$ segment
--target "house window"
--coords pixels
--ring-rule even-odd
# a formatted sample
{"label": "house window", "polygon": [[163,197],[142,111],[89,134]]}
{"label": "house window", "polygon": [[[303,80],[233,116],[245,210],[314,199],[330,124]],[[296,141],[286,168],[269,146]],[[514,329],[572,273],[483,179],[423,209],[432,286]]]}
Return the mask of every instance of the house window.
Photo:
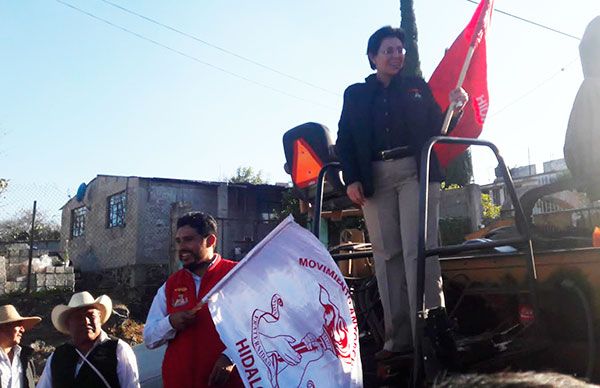
{"label": "house window", "polygon": [[282,211],[281,210],[281,204],[277,202],[261,202],[258,207],[259,212],[259,216],[262,221],[272,221],[277,219],[278,212]]}
{"label": "house window", "polygon": [[126,204],[127,196],[125,191],[120,193],[113,195],[108,198],[108,228],[119,227],[125,226]]}
{"label": "house window", "polygon": [[72,214],[71,221],[72,219],[71,227],[72,225],[71,232],[72,237],[78,237],[84,235],[85,231],[85,222],[87,210],[85,207],[80,207],[72,210]]}

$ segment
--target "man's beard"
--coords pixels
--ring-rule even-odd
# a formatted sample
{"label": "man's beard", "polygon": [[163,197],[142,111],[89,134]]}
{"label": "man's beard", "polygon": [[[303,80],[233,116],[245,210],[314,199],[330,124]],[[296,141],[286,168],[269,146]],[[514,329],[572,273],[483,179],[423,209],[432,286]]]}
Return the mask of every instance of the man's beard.
{"label": "man's beard", "polygon": [[191,272],[195,272],[197,270],[202,267],[205,267],[207,263],[202,262],[198,261],[195,261],[186,265],[183,265],[183,267]]}
{"label": "man's beard", "polygon": [[190,253],[194,259],[191,263],[183,265],[183,268],[189,270],[187,271],[193,272],[203,267],[205,267],[210,263],[203,262],[199,260],[201,260],[199,256],[192,252],[188,251],[186,251],[186,253]]}

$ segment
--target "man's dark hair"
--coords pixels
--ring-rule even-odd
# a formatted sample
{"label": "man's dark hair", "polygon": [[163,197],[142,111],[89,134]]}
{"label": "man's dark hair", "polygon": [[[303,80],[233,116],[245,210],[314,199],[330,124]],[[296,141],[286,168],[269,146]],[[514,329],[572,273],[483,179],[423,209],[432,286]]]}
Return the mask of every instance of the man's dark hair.
{"label": "man's dark hair", "polygon": [[177,220],[177,229],[185,226],[189,226],[195,229],[201,236],[206,237],[211,234],[217,234],[217,223],[215,219],[210,215],[202,212],[189,212],[184,215]]}
{"label": "man's dark hair", "polygon": [[[394,28],[390,26],[384,26],[379,29],[374,33],[371,36],[368,41],[367,52],[368,57],[370,55],[376,56],[380,48],[382,41],[387,38],[397,38],[404,44],[405,38],[405,34],[403,28]],[[368,58],[371,69],[375,70],[375,64]]]}

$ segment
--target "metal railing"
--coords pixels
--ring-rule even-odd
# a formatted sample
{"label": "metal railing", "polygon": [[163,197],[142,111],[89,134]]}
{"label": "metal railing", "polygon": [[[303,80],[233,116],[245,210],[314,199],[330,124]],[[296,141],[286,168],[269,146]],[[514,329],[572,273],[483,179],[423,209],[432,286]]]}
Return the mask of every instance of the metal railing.
{"label": "metal railing", "polygon": [[[461,252],[514,244],[527,244],[526,266],[527,272],[527,286],[535,316],[539,317],[539,312],[536,289],[537,276],[529,226],[518,197],[509,171],[496,146],[491,142],[475,139],[439,136],[431,138],[424,146],[421,155],[419,178],[420,182],[419,203],[419,232],[418,247],[417,280],[416,284],[417,298],[416,324],[413,328],[414,353],[413,374],[413,386],[418,387],[424,384],[425,374],[424,364],[426,360],[423,353],[423,338],[425,334],[426,316],[426,310],[424,305],[425,261],[429,257],[444,254],[453,254]],[[492,150],[498,162],[498,166],[502,173],[506,186],[515,209],[515,222],[521,238],[506,239],[490,242],[484,242],[427,249],[427,224],[428,216],[429,178],[431,163],[431,154],[433,147],[436,143],[487,147]],[[425,355],[429,357],[433,355]]]}

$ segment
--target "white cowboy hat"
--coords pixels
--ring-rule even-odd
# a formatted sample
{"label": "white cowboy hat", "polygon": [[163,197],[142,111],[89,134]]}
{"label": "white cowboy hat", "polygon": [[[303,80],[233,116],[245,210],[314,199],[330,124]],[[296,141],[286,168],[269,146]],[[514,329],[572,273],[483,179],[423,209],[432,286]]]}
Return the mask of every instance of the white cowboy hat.
{"label": "white cowboy hat", "polygon": [[28,330],[37,324],[42,320],[41,318],[36,316],[30,317],[24,317],[19,314],[14,306],[9,304],[10,305],[6,305],[0,306],[0,325],[8,323],[17,322],[22,322],[22,323],[26,330]]}
{"label": "white cowboy hat", "polygon": [[100,312],[101,325],[107,322],[112,312],[112,300],[106,295],[102,295],[95,299],[88,291],[82,291],[74,294],[67,305],[59,305],[53,308],[51,315],[51,319],[54,326],[58,331],[64,334],[69,334],[66,322],[69,313],[76,309],[87,307],[96,307]]}

